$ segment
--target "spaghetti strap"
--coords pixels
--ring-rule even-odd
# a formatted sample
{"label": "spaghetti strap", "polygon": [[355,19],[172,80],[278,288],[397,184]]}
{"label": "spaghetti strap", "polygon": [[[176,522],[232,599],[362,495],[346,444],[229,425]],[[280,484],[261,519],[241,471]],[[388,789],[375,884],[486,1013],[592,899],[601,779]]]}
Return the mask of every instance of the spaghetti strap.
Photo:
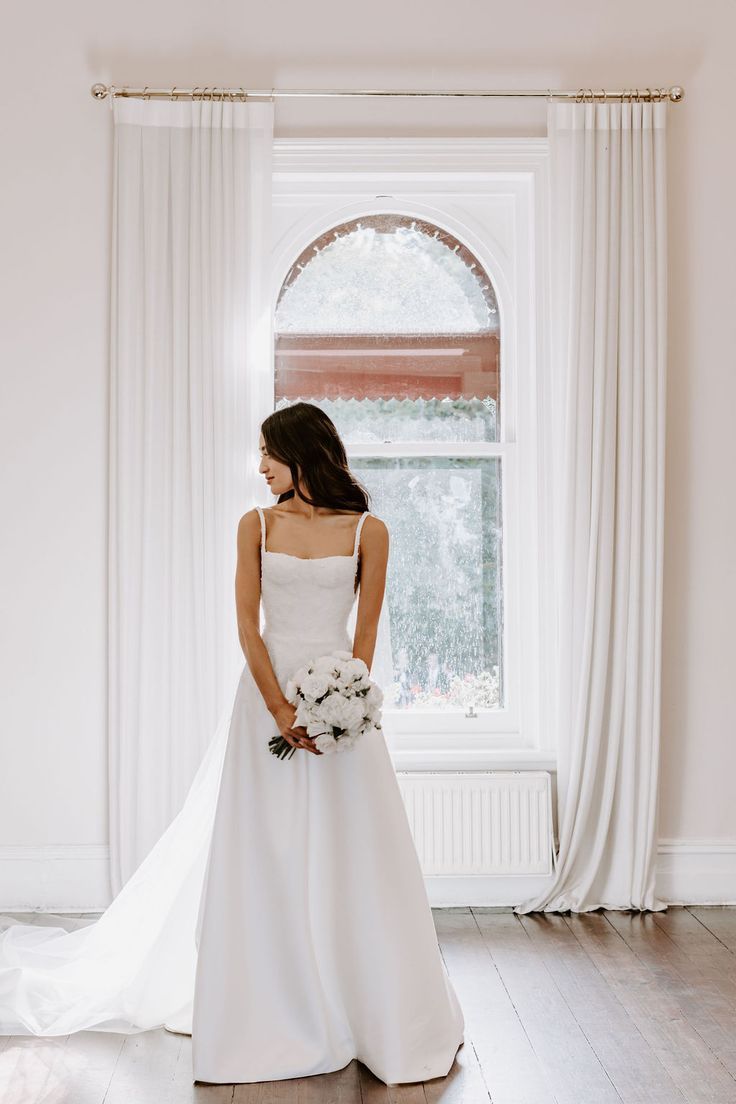
{"label": "spaghetti strap", "polygon": [[359,547],[360,533],[364,522],[367,516],[369,516],[370,511],[365,511],[361,517],[356,528],[353,553],[353,558],[357,555]]}
{"label": "spaghetti strap", "polygon": [[265,540],[266,538],[265,521],[262,508],[260,506],[256,506],[260,521],[261,533],[261,543],[260,548],[262,554],[265,550]]}

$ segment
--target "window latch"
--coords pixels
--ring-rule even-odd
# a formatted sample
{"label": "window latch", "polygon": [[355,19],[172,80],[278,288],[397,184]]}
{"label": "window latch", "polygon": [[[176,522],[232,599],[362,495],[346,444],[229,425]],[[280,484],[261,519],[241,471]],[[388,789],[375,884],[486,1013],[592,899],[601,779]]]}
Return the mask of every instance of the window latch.
{"label": "window latch", "polygon": [[471,718],[475,718],[479,715],[474,711],[474,705],[471,702],[469,709],[465,711],[465,716]]}

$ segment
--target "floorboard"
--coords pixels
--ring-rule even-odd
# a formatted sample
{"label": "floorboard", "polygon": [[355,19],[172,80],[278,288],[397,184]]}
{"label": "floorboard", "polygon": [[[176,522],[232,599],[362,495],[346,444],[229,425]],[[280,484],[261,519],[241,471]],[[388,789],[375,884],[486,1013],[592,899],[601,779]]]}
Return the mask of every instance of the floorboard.
{"label": "floorboard", "polygon": [[[508,909],[456,908],[432,909],[442,956],[463,1008],[466,1024],[465,1039],[447,1076],[419,1084],[386,1086],[357,1058],[332,1074],[255,1084],[203,1085],[192,1082],[191,1039],[159,1029],[130,1035],[87,1031],[64,1037],[0,1036],[0,1101],[4,1104],[620,1104],[736,1104],[736,908],[671,907],[664,912],[514,913]],[[2,914],[0,921],[58,925],[62,914]],[[74,926],[95,920],[94,914],[62,916]]]}

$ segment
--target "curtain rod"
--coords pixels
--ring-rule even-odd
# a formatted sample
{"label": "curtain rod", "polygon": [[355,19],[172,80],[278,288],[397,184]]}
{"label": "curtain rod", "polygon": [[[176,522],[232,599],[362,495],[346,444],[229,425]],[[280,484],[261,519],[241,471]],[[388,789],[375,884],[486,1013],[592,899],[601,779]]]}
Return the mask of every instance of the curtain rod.
{"label": "curtain rod", "polygon": [[313,90],[289,89],[247,90],[242,88],[196,87],[187,89],[175,86],[171,89],[119,87],[97,83],[91,87],[91,95],[100,101],[110,96],[111,105],[114,98],[175,99],[239,100],[299,97],[310,98],[337,97],[527,97],[574,99],[578,102],[615,99],[643,101],[667,99],[674,103],[680,102],[684,95],[684,88],[678,85],[662,88],[629,89],[616,91],[586,89],[570,90],[340,90],[333,89]]}

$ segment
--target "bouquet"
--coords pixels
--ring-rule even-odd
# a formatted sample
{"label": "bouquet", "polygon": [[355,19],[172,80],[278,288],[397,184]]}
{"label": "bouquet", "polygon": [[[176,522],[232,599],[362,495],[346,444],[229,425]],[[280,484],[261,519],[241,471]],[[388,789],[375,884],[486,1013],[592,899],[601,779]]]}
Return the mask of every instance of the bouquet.
{"label": "bouquet", "polygon": [[[362,659],[352,657],[350,651],[338,650],[315,659],[297,670],[286,683],[285,692],[287,699],[296,706],[295,727],[304,726],[321,752],[344,751],[353,746],[358,737],[381,729],[382,690],[370,677],[368,667]],[[280,734],[268,740],[271,752],[281,758],[289,758],[296,749]]]}

